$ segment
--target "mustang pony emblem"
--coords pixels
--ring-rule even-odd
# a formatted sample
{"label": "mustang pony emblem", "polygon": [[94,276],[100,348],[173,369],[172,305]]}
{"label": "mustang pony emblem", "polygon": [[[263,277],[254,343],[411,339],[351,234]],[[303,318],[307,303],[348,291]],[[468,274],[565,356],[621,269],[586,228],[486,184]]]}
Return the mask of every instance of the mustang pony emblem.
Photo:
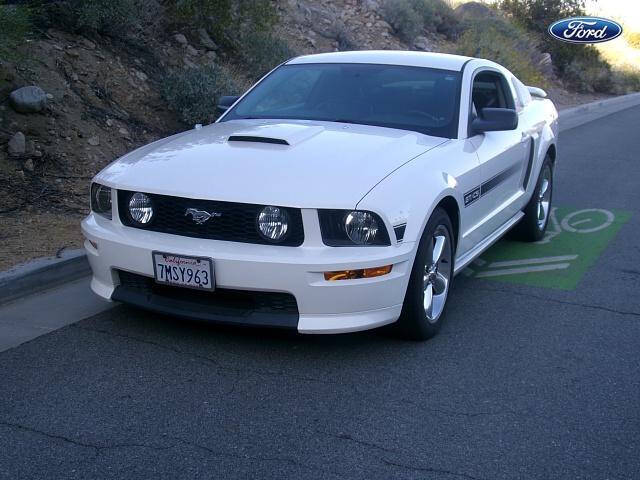
{"label": "mustang pony emblem", "polygon": [[191,215],[194,222],[198,224],[202,224],[209,220],[210,218],[215,217],[220,217],[222,214],[218,212],[212,212],[210,213],[206,211],[193,208],[188,208],[185,212],[185,216]]}

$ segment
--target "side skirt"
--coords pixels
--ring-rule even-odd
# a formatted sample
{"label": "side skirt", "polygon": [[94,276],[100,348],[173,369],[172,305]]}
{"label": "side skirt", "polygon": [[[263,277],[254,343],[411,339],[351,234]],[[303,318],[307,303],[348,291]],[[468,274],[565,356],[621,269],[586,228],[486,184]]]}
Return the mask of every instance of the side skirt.
{"label": "side skirt", "polygon": [[455,259],[454,268],[454,275],[457,275],[461,271],[476,258],[480,255],[498,240],[520,220],[524,216],[524,212],[520,211],[519,212],[473,248],[463,255]]}

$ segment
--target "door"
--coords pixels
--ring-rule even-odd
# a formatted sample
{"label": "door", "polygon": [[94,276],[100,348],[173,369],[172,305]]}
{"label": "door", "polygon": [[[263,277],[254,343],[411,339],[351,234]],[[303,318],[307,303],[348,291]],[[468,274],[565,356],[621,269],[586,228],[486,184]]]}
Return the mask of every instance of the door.
{"label": "door", "polygon": [[[483,180],[479,188],[477,208],[481,216],[477,226],[479,236],[483,238],[489,235],[501,226],[517,213],[518,200],[523,195],[522,182],[531,149],[531,137],[522,135],[522,130],[519,125],[515,130],[488,132],[472,136],[471,140],[475,146],[481,166]],[[472,115],[481,115],[482,108],[506,108],[515,109],[513,94],[505,78],[501,73],[491,70],[479,70],[474,76],[472,86]]]}

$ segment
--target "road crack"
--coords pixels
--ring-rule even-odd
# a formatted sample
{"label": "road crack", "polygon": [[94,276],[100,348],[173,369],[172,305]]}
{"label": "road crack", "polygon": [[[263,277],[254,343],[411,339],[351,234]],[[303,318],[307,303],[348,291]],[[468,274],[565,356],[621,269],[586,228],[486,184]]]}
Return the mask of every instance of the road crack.
{"label": "road crack", "polygon": [[349,441],[363,446],[380,450],[385,452],[392,453],[397,453],[397,450],[390,449],[374,443],[362,440],[355,438],[349,434],[340,432],[342,433],[335,434],[327,432],[319,431],[317,429],[316,433],[338,439],[343,440]]}
{"label": "road crack", "polygon": [[79,447],[93,449],[96,457],[101,451],[105,450],[127,448],[141,448],[150,449],[158,451],[163,451],[174,447],[172,446],[161,447],[139,443],[124,443],[102,444],[82,442],[82,441],[63,435],[48,432],[26,425],[4,421],[0,421],[0,426],[5,426],[5,427],[27,432],[45,437],[52,440],[56,440],[71,444]]}
{"label": "road crack", "polygon": [[178,442],[204,451],[216,457],[236,459],[241,459],[247,461],[269,462],[286,463],[291,465],[309,470],[321,472],[325,474],[329,473],[342,479],[342,473],[331,471],[316,465],[303,463],[288,457],[244,455],[240,454],[216,450],[205,445],[178,437],[167,437]]}
{"label": "road crack", "polygon": [[84,330],[126,339],[137,342],[149,345],[178,354],[179,355],[197,359],[215,367],[221,376],[227,376],[230,372],[237,375],[251,373],[260,376],[281,377],[285,377],[292,380],[297,380],[306,382],[333,385],[334,383],[322,379],[294,374],[287,372],[277,372],[246,368],[239,368],[221,364],[219,361],[210,357],[193,353],[142,338],[100,329],[84,327],[73,323],[72,327]]}
{"label": "road crack", "polygon": [[538,299],[548,302],[593,309],[604,311],[611,313],[628,316],[640,317],[640,313],[631,311],[620,310],[604,306],[581,303],[555,299],[550,298],[539,295],[529,293],[525,293],[504,289],[496,289],[481,287],[474,287],[477,290],[492,292],[504,293]]}
{"label": "road crack", "polygon": [[432,467],[427,467],[411,465],[389,460],[385,459],[382,459],[383,463],[389,466],[401,468],[418,472],[422,472],[433,473],[441,475],[446,475],[469,479],[470,480],[486,480],[482,478],[470,475],[465,473],[457,472],[445,469],[436,468]]}

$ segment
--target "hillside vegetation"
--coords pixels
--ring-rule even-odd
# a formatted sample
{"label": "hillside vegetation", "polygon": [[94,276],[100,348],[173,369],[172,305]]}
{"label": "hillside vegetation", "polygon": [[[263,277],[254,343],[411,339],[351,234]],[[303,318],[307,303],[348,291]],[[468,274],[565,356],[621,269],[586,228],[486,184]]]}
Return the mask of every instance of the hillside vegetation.
{"label": "hillside vegetation", "polygon": [[[617,94],[640,89],[637,73],[630,67],[617,71],[596,48],[551,42],[542,28],[555,19],[582,11],[580,0],[503,0],[491,7],[477,2],[464,3],[455,9],[445,0],[15,0],[0,5],[0,220],[3,225],[0,235],[10,262],[55,252],[62,247],[79,245],[78,219],[87,212],[87,186],[91,177],[113,159],[141,145],[194,125],[214,121],[216,100],[223,94],[238,94],[279,63],[297,54],[352,49],[405,49],[455,53],[492,59],[506,65],[526,83],[546,87],[559,105],[590,100],[595,95]],[[38,97],[30,111],[20,110],[8,97],[18,88],[36,85],[30,94]],[[632,50],[638,37],[632,35],[627,38]]]}

